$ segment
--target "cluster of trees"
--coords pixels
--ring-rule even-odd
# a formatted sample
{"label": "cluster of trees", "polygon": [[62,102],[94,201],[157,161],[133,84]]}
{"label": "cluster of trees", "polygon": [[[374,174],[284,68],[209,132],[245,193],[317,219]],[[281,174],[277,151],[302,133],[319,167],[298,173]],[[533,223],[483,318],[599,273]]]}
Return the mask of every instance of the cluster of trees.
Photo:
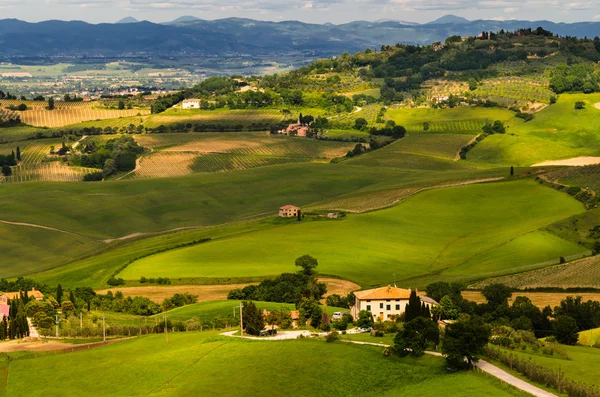
{"label": "cluster of trees", "polygon": [[228,295],[228,299],[237,300],[248,300],[299,304],[298,303],[304,298],[317,301],[327,292],[326,284],[316,281],[316,267],[319,265],[316,259],[308,255],[305,255],[295,260],[295,265],[302,270],[297,273],[285,273],[273,279],[264,280],[258,286],[252,285],[239,289],[231,290]]}
{"label": "cluster of trees", "polygon": [[105,178],[117,172],[130,171],[135,169],[137,156],[143,152],[144,148],[139,145],[131,136],[123,136],[118,138],[107,140],[104,144],[100,144],[93,140],[90,140],[81,147],[83,154],[71,157],[70,161],[75,165],[93,168],[101,168],[102,172],[98,176]]}
{"label": "cluster of trees", "polygon": [[183,92],[179,92],[172,94],[158,97],[151,105],[151,113],[155,114],[164,112],[166,110],[177,104],[185,99],[185,96]]}
{"label": "cluster of trees", "polygon": [[27,313],[25,308],[29,301],[29,297],[27,295],[22,293],[19,298],[8,301],[9,308],[9,318],[3,317],[0,323],[0,341],[7,339],[20,339],[29,336],[29,325],[27,319]]}
{"label": "cluster of trees", "polygon": [[9,155],[0,155],[0,167],[1,171],[4,176],[8,176],[12,175],[12,171],[11,166],[17,166],[18,162],[22,160],[22,154],[19,146],[17,146],[16,151],[12,151]]}
{"label": "cluster of trees", "polygon": [[171,298],[167,298],[163,301],[162,306],[163,311],[167,311],[171,310],[175,308],[182,307],[191,304],[197,303],[198,299],[198,296],[187,293],[175,293]]}
{"label": "cluster of trees", "polygon": [[395,139],[400,139],[404,137],[407,132],[405,127],[396,125],[394,121],[388,121],[385,127],[381,128],[373,127],[369,130],[370,135],[376,135],[393,137]]}
{"label": "cluster of trees", "polygon": [[550,87],[554,92],[558,94],[566,92],[573,92],[575,91],[587,93],[591,93],[600,91],[600,78],[598,73],[592,64],[573,64],[575,65],[560,64],[552,70],[550,80]]}
{"label": "cluster of trees", "polygon": [[0,127],[9,127],[16,126],[21,124],[21,119],[19,114],[11,114],[10,117],[2,118],[0,118]]}

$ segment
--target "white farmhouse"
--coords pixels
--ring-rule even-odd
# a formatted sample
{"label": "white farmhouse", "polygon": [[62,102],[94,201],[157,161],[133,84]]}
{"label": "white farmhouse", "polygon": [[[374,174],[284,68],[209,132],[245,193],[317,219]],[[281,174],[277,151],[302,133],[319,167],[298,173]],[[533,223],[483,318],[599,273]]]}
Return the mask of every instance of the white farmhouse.
{"label": "white farmhouse", "polygon": [[200,99],[196,99],[190,98],[191,99],[187,99],[183,100],[182,104],[182,108],[185,109],[199,109],[200,107]]}
{"label": "white farmhouse", "polygon": [[[352,314],[354,318],[358,318],[358,313],[363,310],[371,311],[374,319],[380,319],[384,321],[389,319],[393,316],[401,315],[405,312],[411,293],[411,289],[403,289],[390,286],[368,290],[355,292],[355,304],[352,308]],[[426,296],[419,296],[420,300],[430,309],[434,306],[439,306],[438,302]]]}

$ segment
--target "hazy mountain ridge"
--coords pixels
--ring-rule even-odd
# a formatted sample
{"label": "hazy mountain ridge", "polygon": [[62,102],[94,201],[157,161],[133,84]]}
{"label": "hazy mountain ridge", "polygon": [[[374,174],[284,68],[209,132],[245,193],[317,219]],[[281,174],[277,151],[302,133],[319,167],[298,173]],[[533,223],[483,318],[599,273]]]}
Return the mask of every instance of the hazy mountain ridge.
{"label": "hazy mountain ridge", "polygon": [[191,17],[183,17],[169,23],[159,24],[146,21],[136,22],[129,18],[113,24],[91,24],[79,21],[49,21],[30,23],[14,19],[0,20],[0,46],[4,57],[59,56],[77,56],[88,55],[113,56],[122,54],[185,55],[208,55],[241,54],[264,55],[288,53],[307,53],[325,55],[332,55],[372,48],[399,43],[414,44],[427,44],[442,40],[451,35],[475,35],[483,31],[514,30],[522,28],[535,28],[539,26],[561,35],[595,37],[600,30],[600,22],[558,23],[547,21],[495,21],[485,20],[469,21],[459,17],[448,16],[426,24],[417,25],[391,20],[377,22],[357,21],[338,25],[328,24],[312,24],[295,21],[269,22],[240,18],[231,18],[216,20],[202,20]]}

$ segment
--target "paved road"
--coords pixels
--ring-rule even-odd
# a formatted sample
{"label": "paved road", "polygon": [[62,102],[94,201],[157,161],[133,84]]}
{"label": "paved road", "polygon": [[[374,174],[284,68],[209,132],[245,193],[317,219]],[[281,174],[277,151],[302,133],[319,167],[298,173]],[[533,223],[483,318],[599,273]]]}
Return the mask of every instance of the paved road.
{"label": "paved road", "polygon": [[[512,386],[536,397],[556,397],[557,395],[553,394],[524,381],[512,375],[498,367],[481,359],[475,366],[490,375]],[[308,337],[315,334],[308,331],[283,331],[272,337],[263,337],[259,338],[246,336],[242,338],[260,341],[273,341],[291,339],[296,339],[301,335]],[[345,340],[342,342],[363,345],[368,345],[382,347],[387,347],[388,345],[381,343],[365,342]],[[241,336],[233,335],[239,331],[228,331],[221,335],[240,338]],[[441,357],[444,356],[438,352],[426,351],[425,354]],[[357,330],[349,330],[348,333],[357,333]],[[318,333],[319,336],[324,336],[328,333]]]}

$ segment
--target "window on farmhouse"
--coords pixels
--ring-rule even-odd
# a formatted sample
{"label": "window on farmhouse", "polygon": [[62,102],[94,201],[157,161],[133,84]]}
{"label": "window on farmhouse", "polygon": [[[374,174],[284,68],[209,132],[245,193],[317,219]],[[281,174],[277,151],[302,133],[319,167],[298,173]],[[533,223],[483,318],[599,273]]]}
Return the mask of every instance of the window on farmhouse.
{"label": "window on farmhouse", "polygon": [[380,303],[380,309],[383,309],[384,304],[382,303]]}
{"label": "window on farmhouse", "polygon": [[400,310],[400,305],[397,305],[395,306],[396,310]]}
{"label": "window on farmhouse", "polygon": [[371,309],[371,305],[367,305],[366,308],[366,310],[370,311]]}
{"label": "window on farmhouse", "polygon": [[389,310],[387,311],[391,310],[391,305],[386,305],[386,310]]}

